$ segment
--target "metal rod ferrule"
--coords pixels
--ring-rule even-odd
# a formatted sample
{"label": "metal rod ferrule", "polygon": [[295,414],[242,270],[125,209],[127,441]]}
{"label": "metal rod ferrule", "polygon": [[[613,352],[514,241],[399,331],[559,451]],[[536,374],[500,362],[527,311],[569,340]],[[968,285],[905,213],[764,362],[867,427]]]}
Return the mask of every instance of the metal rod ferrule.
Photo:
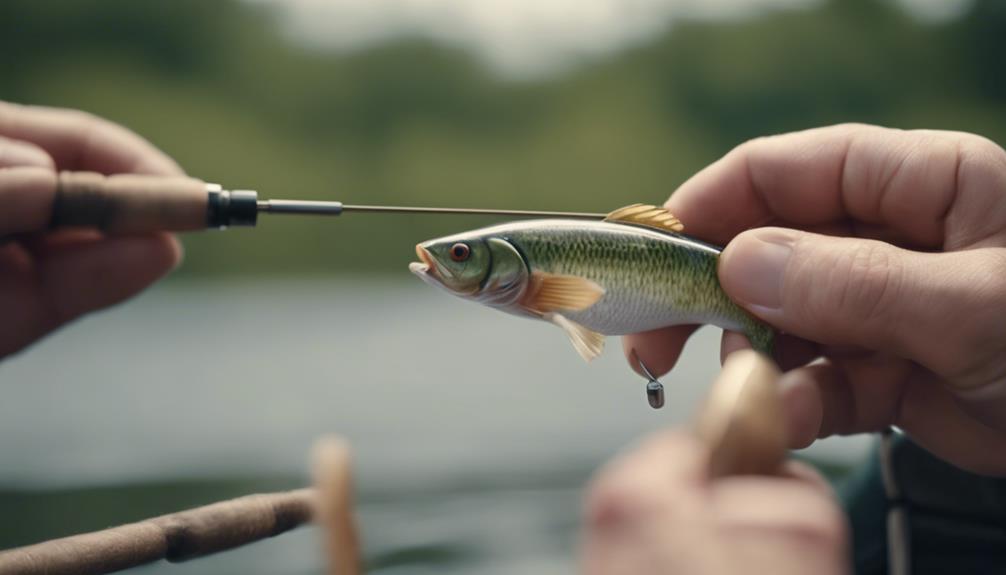
{"label": "metal rod ferrule", "polygon": [[258,201],[258,211],[279,214],[307,214],[336,216],[341,214],[343,210],[343,203],[335,201],[310,201],[288,200],[266,200],[262,201]]}
{"label": "metal rod ferrule", "polygon": [[255,226],[257,222],[258,208],[257,192],[250,190],[224,190],[217,184],[207,184],[206,188],[208,193],[207,208],[207,227],[225,229],[232,226]]}

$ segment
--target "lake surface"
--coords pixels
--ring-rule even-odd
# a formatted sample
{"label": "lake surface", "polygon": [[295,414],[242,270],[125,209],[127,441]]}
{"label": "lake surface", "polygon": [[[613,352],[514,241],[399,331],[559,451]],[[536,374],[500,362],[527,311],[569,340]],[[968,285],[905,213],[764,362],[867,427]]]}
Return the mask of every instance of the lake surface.
{"label": "lake surface", "polygon": [[[308,451],[316,437],[333,432],[345,436],[355,448],[360,526],[374,573],[573,573],[582,489],[596,469],[625,446],[658,429],[685,422],[718,369],[718,332],[707,328],[694,337],[677,369],[664,379],[668,406],[658,411],[647,407],[643,381],[627,368],[616,338],[600,358],[586,365],[557,328],[465,303],[419,283],[361,278],[283,281],[256,279],[162,285],[125,305],[85,319],[0,365],[0,513],[0,548],[144,517],[260,490],[305,484]],[[250,547],[182,565],[160,564],[136,570],[141,573],[310,573],[321,567],[313,529],[302,529]],[[871,443],[862,437],[824,441],[808,451],[818,461],[855,464]]]}

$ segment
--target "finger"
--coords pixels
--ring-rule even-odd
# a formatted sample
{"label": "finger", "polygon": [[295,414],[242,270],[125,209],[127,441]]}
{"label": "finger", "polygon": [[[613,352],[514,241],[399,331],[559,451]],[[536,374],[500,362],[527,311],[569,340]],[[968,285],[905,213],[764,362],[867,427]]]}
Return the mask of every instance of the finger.
{"label": "finger", "polygon": [[875,357],[844,361],[840,363],[824,362],[791,371],[784,375],[780,382],[791,447],[806,447],[816,439],[830,436],[879,431],[896,423],[905,382],[912,367],[906,362],[891,361]]}
{"label": "finger", "polygon": [[846,361],[836,363],[828,361],[787,372],[780,381],[784,410],[792,447],[807,447],[815,438],[879,431],[897,422],[906,382],[912,368],[909,362],[892,360],[878,356]]}
{"label": "finger", "polygon": [[0,208],[0,238],[15,234],[45,230],[49,226],[56,189],[56,174],[51,169],[42,167],[16,167],[0,169]]}
{"label": "finger", "polygon": [[[822,356],[821,348],[815,342],[782,333],[776,335],[773,347],[773,357],[780,369],[784,372],[807,364]],[[721,364],[725,362],[728,356],[736,351],[752,348],[746,336],[738,332],[724,330],[721,340],[720,355]]]}
{"label": "finger", "polygon": [[[998,189],[1006,188],[1006,153],[989,141],[970,134],[933,131],[904,131],[861,125],[841,125],[752,140],[735,149],[684,183],[666,204],[686,226],[687,233],[723,245],[742,230],[775,223],[799,227],[816,226],[849,219],[865,224],[890,228],[919,245],[935,248],[944,245],[944,225],[949,220],[947,242],[956,244],[1001,230],[1006,220],[1006,208],[998,207],[988,198]],[[990,222],[974,233],[964,223],[970,218]]]}
{"label": "finger", "polygon": [[710,512],[720,526],[735,535],[740,531],[770,536],[781,534],[791,537],[802,546],[824,547],[837,551],[843,550],[846,544],[848,530],[845,519],[833,494],[828,490],[822,489],[820,483],[808,481],[800,478],[751,476],[736,476],[719,479],[712,483],[710,490]]}
{"label": "finger", "polygon": [[[954,396],[930,376],[924,377],[909,362],[899,362],[875,357],[818,364],[787,373],[780,381],[792,447],[804,447],[819,437],[877,431],[895,425],[907,430],[923,445],[950,459],[974,469],[989,459],[988,454],[1003,446],[1002,434],[978,422],[954,401]],[[1006,470],[1006,461],[1002,461],[999,471]]]}
{"label": "finger", "polygon": [[90,114],[73,110],[19,105],[0,101],[0,135],[15,139],[33,143],[46,151],[54,159],[58,170],[89,170],[107,174],[118,173],[135,173],[159,175],[183,175],[182,171],[176,163],[143,138],[123,127]]}
{"label": "finger", "polygon": [[583,560],[587,572],[605,573],[620,572],[645,572],[637,568],[642,563],[653,563],[653,552],[667,545],[682,545],[681,538],[674,536],[675,526],[687,521],[683,518],[701,518],[705,509],[703,492],[708,475],[708,450],[691,434],[681,431],[661,433],[648,438],[638,447],[615,459],[604,468],[589,488],[585,509]]}
{"label": "finger", "polygon": [[588,525],[595,529],[602,530],[620,528],[629,523],[637,522],[643,517],[655,511],[654,502],[658,499],[663,500],[669,491],[687,491],[699,489],[708,478],[708,449],[693,436],[683,431],[672,431],[657,434],[646,439],[637,447],[615,459],[604,468],[592,483],[586,508]]}
{"label": "finger", "polygon": [[830,483],[813,467],[800,461],[788,460],[783,463],[782,468],[780,472],[780,476],[797,480],[803,482],[808,486],[817,490],[827,497],[835,497],[835,491]]}
{"label": "finger", "polygon": [[106,238],[100,231],[91,229],[62,229],[57,231],[20,235],[17,239],[18,243],[30,254],[37,259],[42,259],[66,246],[95,242]]}
{"label": "finger", "polygon": [[721,365],[725,362],[729,355],[737,351],[745,349],[750,349],[751,345],[747,337],[742,333],[724,329],[721,337],[720,358]]}
{"label": "finger", "polygon": [[0,136],[0,169],[18,166],[31,166],[54,169],[55,165],[51,157],[41,148],[31,143],[7,138]]}
{"label": "finger", "polygon": [[823,356],[821,347],[814,342],[788,334],[780,334],[775,337],[774,355],[780,369],[784,372],[806,365]]}
{"label": "finger", "polygon": [[[842,237],[857,237],[881,241],[899,246],[906,249],[913,249],[917,251],[933,251],[933,246],[922,245],[898,230],[889,227],[883,224],[875,224],[860,222],[852,220],[848,220],[820,224],[796,226],[805,231],[823,235]],[[775,223],[767,224],[794,227],[789,222],[776,218]]]}
{"label": "finger", "polygon": [[674,326],[636,334],[627,335],[622,338],[623,350],[630,365],[636,372],[645,377],[646,376],[632,358],[633,349],[638,358],[654,376],[659,377],[669,372],[675,365],[689,337],[697,330],[699,326]]}
{"label": "finger", "polygon": [[[993,455],[1006,452],[1006,441],[1001,430],[982,423],[955,401],[955,396],[931,374],[927,375],[909,363],[872,358],[819,364],[787,373],[781,381],[784,397],[784,408],[791,435],[791,447],[804,447],[818,437],[878,431],[894,425],[906,430],[918,444],[953,464],[977,473],[992,475],[1006,475],[1006,459]],[[793,399],[798,394],[805,396],[802,400]]]}
{"label": "finger", "polygon": [[988,426],[1001,432],[1006,432],[1006,384],[1006,379],[999,379],[977,389],[954,390],[954,399],[957,405],[966,413],[976,420]]}
{"label": "finger", "polygon": [[908,433],[916,443],[954,465],[979,474],[1002,477],[1006,476],[1006,457],[1001,456],[1006,452],[1006,425],[1000,412],[996,418],[984,422],[976,418],[971,410],[957,402],[955,394],[942,385],[930,374],[915,373],[916,377],[906,386],[898,414],[897,425]]}
{"label": "finger", "polygon": [[41,286],[47,299],[55,310],[57,319],[64,321],[75,318],[84,313],[117,303],[137,293],[178,265],[181,255],[177,241],[169,234],[157,234],[148,236],[106,238],[99,241],[69,244],[50,248],[45,258],[38,263]]}
{"label": "finger", "polygon": [[177,243],[171,235],[158,234],[150,236],[110,238],[97,241],[84,241],[51,247],[44,258],[35,262],[35,279],[20,297],[0,299],[0,304],[8,310],[4,317],[18,317],[22,335],[7,352],[16,350],[59,326],[84,314],[117,303],[134,295],[167,273],[177,265],[181,256]]}
{"label": "finger", "polygon": [[787,443],[791,449],[800,449],[808,447],[821,435],[824,416],[824,409],[821,389],[812,374],[807,374],[806,370],[822,369],[818,367],[813,367],[784,374],[779,383],[784,416],[786,421]]}
{"label": "finger", "polygon": [[975,342],[996,340],[1002,329],[994,319],[1005,315],[1006,283],[987,270],[998,268],[1003,257],[998,248],[935,254],[912,252],[872,240],[827,237],[781,228],[763,228],[742,233],[723,252],[718,270],[721,284],[730,297],[767,322],[788,333],[828,345],[849,345],[884,351],[913,359],[965,387],[986,383],[971,376]]}

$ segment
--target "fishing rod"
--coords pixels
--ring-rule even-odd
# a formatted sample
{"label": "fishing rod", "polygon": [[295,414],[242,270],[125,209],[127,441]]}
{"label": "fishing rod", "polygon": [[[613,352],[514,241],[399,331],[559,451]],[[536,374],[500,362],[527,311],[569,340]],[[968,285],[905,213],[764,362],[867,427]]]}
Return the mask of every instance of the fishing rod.
{"label": "fishing rod", "polygon": [[126,174],[108,176],[90,172],[62,172],[54,176],[55,198],[50,227],[90,227],[113,233],[138,233],[156,231],[189,231],[237,226],[256,226],[259,213],[293,215],[338,216],[347,212],[493,215],[515,217],[565,218],[599,220],[606,214],[596,213],[472,208],[455,208],[345,204],[337,201],[317,201],[274,199],[259,200],[256,190],[224,190],[222,186],[187,177],[172,177]]}

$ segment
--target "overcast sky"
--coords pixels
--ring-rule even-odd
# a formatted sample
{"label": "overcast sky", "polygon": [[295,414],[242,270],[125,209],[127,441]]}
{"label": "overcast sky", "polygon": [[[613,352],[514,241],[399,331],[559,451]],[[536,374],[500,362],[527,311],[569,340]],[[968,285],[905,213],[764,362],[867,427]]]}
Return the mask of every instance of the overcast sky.
{"label": "overcast sky", "polygon": [[[673,21],[681,18],[736,19],[767,10],[813,8],[822,0],[247,0],[273,5],[279,9],[285,32],[304,44],[340,50],[350,50],[368,46],[386,39],[404,35],[428,37],[472,48],[499,71],[510,76],[534,76],[625,47],[662,31]],[[970,5],[972,0],[887,0],[904,6],[923,20],[940,20],[954,17]]]}

